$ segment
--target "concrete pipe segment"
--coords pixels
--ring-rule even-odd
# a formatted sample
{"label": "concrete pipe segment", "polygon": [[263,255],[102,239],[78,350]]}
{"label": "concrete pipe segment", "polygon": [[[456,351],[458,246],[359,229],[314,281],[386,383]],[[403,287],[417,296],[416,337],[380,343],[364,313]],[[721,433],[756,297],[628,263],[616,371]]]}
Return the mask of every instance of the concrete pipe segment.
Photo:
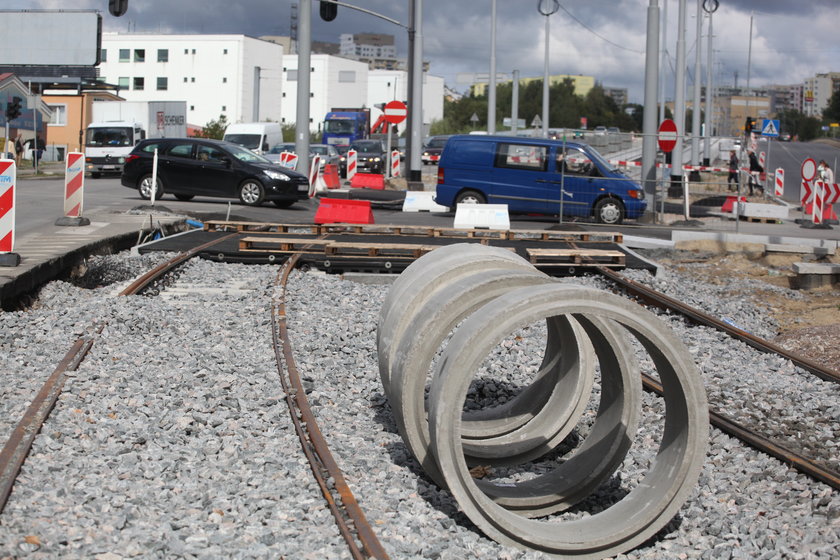
{"label": "concrete pipe segment", "polygon": [[[676,514],[696,483],[704,458],[708,435],[708,413],[702,380],[686,348],[659,319],[634,303],[599,290],[558,283],[507,250],[462,243],[438,249],[417,260],[397,280],[383,305],[377,332],[381,376],[402,438],[430,477],[453,494],[466,515],[484,533],[502,543],[562,556],[600,558],[625,552],[650,538]],[[584,517],[578,513],[557,515],[597,492],[622,464],[631,449],[637,431],[641,413],[640,358],[653,365],[664,388],[664,424],[656,458],[624,496]],[[486,359],[506,338],[544,321],[545,345],[541,364],[509,401],[480,410],[468,410],[468,393],[479,371],[486,375]],[[498,476],[477,477],[471,469],[479,465],[502,468]],[[574,431],[583,439],[574,446],[567,442]]]}

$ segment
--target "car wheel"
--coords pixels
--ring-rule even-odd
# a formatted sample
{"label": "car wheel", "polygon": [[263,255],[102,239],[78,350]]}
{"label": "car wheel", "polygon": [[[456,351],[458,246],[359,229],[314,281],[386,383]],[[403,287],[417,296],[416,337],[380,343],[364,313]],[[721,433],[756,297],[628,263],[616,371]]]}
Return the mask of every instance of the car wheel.
{"label": "car wheel", "polygon": [[193,199],[195,195],[178,194],[174,194],[175,198],[181,201],[188,201]]}
{"label": "car wheel", "polygon": [[610,224],[622,224],[625,212],[623,203],[618,200],[610,198],[603,198],[595,205],[594,212],[594,216],[599,223]]}
{"label": "car wheel", "polygon": [[[142,177],[138,183],[138,191],[142,200],[147,200],[151,199],[152,189],[152,174],[147,174]],[[155,198],[157,200],[161,199],[164,194],[163,184],[159,176],[157,177]]]}
{"label": "car wheel", "polygon": [[251,206],[257,206],[261,205],[264,199],[264,189],[261,183],[255,179],[249,179],[242,183],[239,189],[239,199],[243,204]]}
{"label": "car wheel", "polygon": [[279,208],[288,208],[292,206],[293,205],[295,201],[293,200],[274,200],[273,203]]}
{"label": "car wheel", "polygon": [[455,204],[477,204],[486,204],[486,197],[481,193],[477,191],[471,190],[466,190],[460,193],[459,193],[455,200]]}

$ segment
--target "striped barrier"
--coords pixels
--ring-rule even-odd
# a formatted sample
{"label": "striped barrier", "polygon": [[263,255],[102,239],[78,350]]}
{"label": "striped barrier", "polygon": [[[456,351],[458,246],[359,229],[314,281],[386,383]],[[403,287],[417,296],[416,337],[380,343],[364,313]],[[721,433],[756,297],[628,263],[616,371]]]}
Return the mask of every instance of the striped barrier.
{"label": "striped barrier", "polygon": [[351,149],[347,153],[346,179],[351,182],[357,171],[357,152]]}
{"label": "striped barrier", "polygon": [[70,152],[67,156],[65,164],[65,182],[64,217],[81,217],[83,208],[84,188],[84,154],[77,152]]}
{"label": "striped barrier", "polygon": [[20,264],[20,258],[17,254],[13,253],[15,236],[15,203],[16,181],[16,165],[14,160],[0,159],[0,266],[12,267]]}
{"label": "striped barrier", "polygon": [[391,177],[400,177],[400,152],[397,150],[393,150],[391,153]]}
{"label": "striped barrier", "polygon": [[279,164],[286,168],[292,169],[296,169],[297,165],[298,157],[296,154],[289,152],[282,152],[280,155]]}
{"label": "striped barrier", "polygon": [[812,217],[813,224],[823,224],[823,213],[824,183],[820,181],[816,181],[814,184],[813,192]]}
{"label": "striped barrier", "polygon": [[775,196],[779,198],[783,197],[784,189],[784,168],[777,168],[775,171]]}
{"label": "striped barrier", "polygon": [[320,156],[314,155],[310,166],[309,177],[309,197],[312,198],[315,194],[318,187],[318,181],[320,174]]}

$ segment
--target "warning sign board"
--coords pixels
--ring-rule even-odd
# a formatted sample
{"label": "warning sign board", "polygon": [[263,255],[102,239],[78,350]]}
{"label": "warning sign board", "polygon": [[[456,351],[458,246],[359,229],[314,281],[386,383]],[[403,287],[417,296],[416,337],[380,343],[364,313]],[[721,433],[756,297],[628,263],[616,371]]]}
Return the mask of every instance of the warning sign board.
{"label": "warning sign board", "polygon": [[764,119],[762,124],[761,135],[768,137],[778,137],[779,135],[780,121],[773,119]]}

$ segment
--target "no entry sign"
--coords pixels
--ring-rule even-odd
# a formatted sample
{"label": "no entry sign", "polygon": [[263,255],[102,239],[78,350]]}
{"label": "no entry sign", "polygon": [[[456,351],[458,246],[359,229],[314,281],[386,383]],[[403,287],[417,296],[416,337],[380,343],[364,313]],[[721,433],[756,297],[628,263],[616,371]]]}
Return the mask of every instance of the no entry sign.
{"label": "no entry sign", "polygon": [[817,167],[815,160],[811,158],[808,158],[803,161],[801,168],[801,176],[804,181],[809,181],[813,180],[816,175]]}
{"label": "no entry sign", "polygon": [[671,152],[675,147],[677,139],[677,127],[675,122],[670,119],[664,119],[661,124],[658,131],[658,144],[661,150],[666,153]]}
{"label": "no entry sign", "polygon": [[403,102],[395,100],[386,104],[384,108],[384,117],[386,121],[392,124],[398,124],[404,121],[407,115],[407,107]]}

